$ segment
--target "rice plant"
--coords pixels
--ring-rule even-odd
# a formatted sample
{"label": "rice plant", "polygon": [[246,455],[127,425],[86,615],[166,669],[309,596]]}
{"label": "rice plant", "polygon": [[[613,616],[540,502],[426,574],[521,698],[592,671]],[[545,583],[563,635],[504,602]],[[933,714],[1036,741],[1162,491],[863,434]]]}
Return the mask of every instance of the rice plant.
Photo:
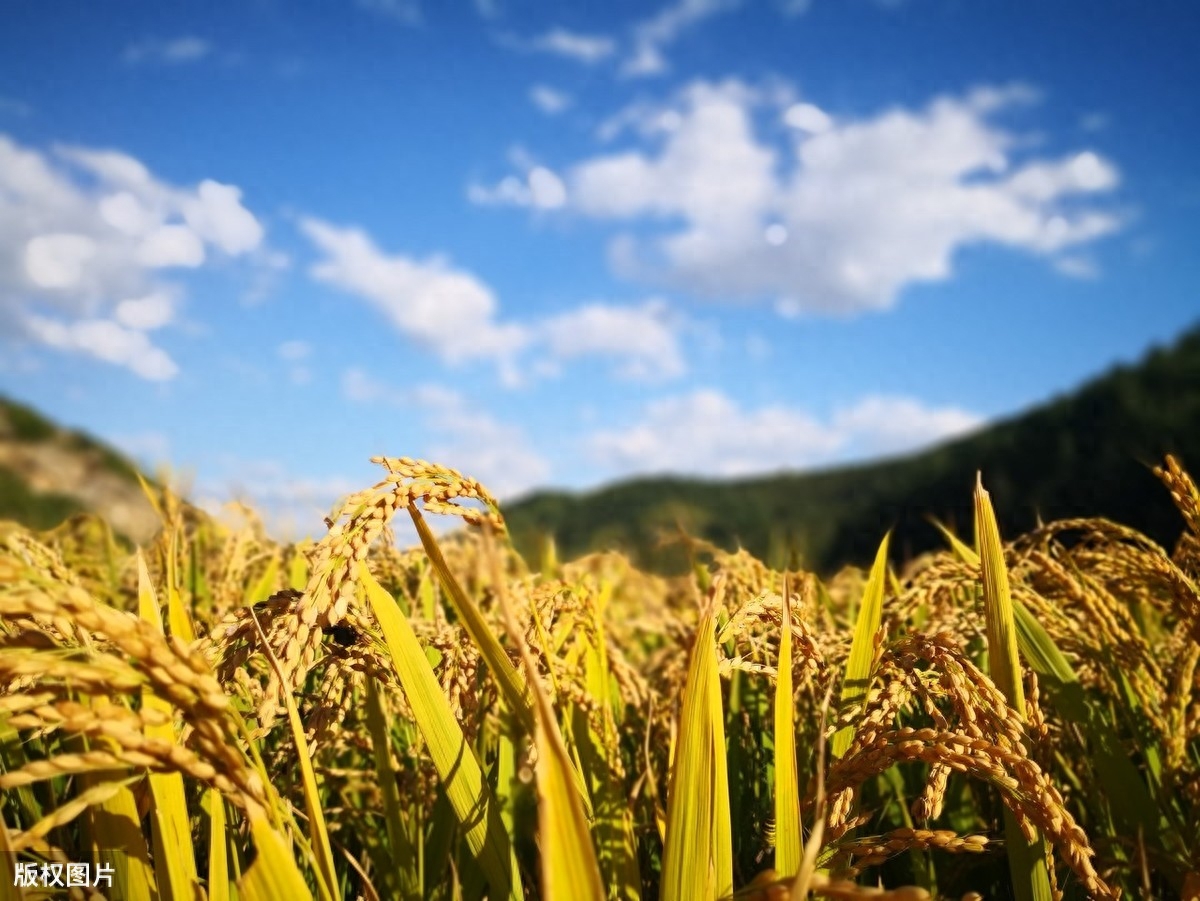
{"label": "rice plant", "polygon": [[[251,510],[236,528],[201,515],[168,490],[148,492],[163,522],[158,538],[142,549],[122,548],[104,523],[83,514],[46,533],[0,523],[0,896],[129,899],[469,899],[1102,898],[1200,899],[1200,493],[1174,459],[1157,472],[1182,513],[1183,538],[1170,550],[1119,524],[1093,518],[1047,524],[1024,536],[1000,536],[984,484],[976,485],[976,538],[970,544],[946,531],[946,551],[890,567],[886,535],[869,573],[848,569],[831,577],[772,569],[750,556],[686,538],[692,573],[669,580],[640,571],[616,553],[558,562],[551,541],[532,567],[511,549],[499,504],[479,482],[427,461],[379,457],[385,478],[332,510],[323,539],[282,545],[270,539]],[[422,544],[400,550],[389,525],[396,515],[412,519]],[[463,528],[438,540],[424,517],[459,516]]]}

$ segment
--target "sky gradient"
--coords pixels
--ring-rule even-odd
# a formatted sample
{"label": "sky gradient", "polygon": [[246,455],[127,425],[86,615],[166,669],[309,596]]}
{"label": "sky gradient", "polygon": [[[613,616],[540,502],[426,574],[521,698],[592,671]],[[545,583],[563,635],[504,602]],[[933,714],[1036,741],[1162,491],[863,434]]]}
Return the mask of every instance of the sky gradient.
{"label": "sky gradient", "polygon": [[168,460],[209,507],[236,493],[265,509],[275,531],[311,535],[337,497],[377,480],[372,454],[421,456],[457,467],[508,499],[542,486],[586,488],[635,474],[674,472],[719,476],[803,469],[913,450],[1031,407],[1174,336],[1200,319],[1199,56],[1193,51],[1200,11],[1193,3],[1013,3],[996,0],[678,0],[664,4],[398,0],[121,3],[12,0],[0,26],[0,392],[116,444],[149,468]]}

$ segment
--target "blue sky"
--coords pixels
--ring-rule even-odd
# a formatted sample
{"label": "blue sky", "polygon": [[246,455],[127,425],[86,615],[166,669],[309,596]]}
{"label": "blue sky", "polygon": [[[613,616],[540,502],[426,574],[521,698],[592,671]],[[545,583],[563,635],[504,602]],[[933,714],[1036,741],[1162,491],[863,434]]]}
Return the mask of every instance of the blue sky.
{"label": "blue sky", "polygon": [[1200,197],[1197,11],[1193,3],[1016,3],[985,0],[700,0],[540,4],[515,0],[414,0],[90,3],[16,0],[5,5],[0,33],[0,391],[119,445],[148,466],[169,460],[207,504],[239,492],[263,507],[279,531],[310,533],[338,496],[376,480],[371,454],[423,456],[458,467],[509,499],[539,486],[586,488],[633,474],[671,471],[716,476],[808,468],[914,450],[1042,402],[1196,323]]}

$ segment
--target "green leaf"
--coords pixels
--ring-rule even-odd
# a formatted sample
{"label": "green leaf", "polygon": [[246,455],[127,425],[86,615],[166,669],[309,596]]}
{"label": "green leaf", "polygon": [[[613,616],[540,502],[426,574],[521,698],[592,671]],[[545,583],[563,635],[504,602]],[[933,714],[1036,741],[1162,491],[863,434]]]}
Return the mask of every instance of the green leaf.
{"label": "green leaf", "polygon": [[[858,613],[854,637],[842,685],[840,709],[844,711],[866,697],[875,656],[875,644],[882,622],[882,605],[887,574],[887,555],[890,532],[881,543],[867,581]],[[835,760],[843,756],[853,741],[855,730],[854,726],[846,726],[834,734],[832,745],[832,755]]]}
{"label": "green leaf", "polygon": [[791,579],[785,576],[783,597],[780,647],[774,709],[775,791],[775,868],[782,877],[793,877],[798,872],[803,854],[803,842],[801,826],[794,719],[792,631],[791,626]]}
{"label": "green leaf", "polygon": [[491,886],[493,898],[507,897],[517,901],[522,898],[521,884],[510,842],[504,828],[493,792],[484,779],[478,759],[466,742],[463,732],[411,626],[394,599],[375,579],[363,562],[359,568],[359,578],[366,591],[367,601],[383,632],[393,666],[444,788],[446,796],[457,817],[467,843]]}

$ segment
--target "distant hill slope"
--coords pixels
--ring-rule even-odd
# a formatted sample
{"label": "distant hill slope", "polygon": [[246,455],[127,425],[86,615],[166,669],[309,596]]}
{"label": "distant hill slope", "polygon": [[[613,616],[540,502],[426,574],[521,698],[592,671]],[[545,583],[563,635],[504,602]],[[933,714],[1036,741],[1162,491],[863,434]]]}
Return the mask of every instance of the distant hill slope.
{"label": "distant hill slope", "polygon": [[972,487],[980,470],[995,502],[1003,532],[1011,536],[1035,525],[1039,513],[1044,520],[1083,515],[1108,517],[1140,529],[1170,547],[1183,525],[1167,494],[1149,470],[1171,452],[1200,477],[1200,327],[1195,327],[1168,349],[1156,349],[1137,365],[1117,368],[1070,394],[964,438],[906,458],[810,473],[721,481],[671,477],[632,480],[584,494],[542,492],[504,507],[516,547],[533,563],[543,534],[554,534],[560,556],[567,559],[591,550],[620,548],[645,565],[663,572],[678,572],[686,561],[679,547],[656,548],[658,534],[680,522],[689,533],[728,548],[740,546],[781,566],[793,550],[804,566],[826,573],[844,564],[869,562],[885,530],[894,528],[893,552],[899,560],[942,545],[941,539],[926,517],[933,515],[970,537]]}
{"label": "distant hill slope", "polygon": [[29,407],[0,397],[0,520],[12,519],[37,529],[51,528],[73,513],[88,511],[98,513],[120,534],[140,544],[157,532],[158,520],[139,486],[134,468],[122,455],[88,435],[59,428]]}

